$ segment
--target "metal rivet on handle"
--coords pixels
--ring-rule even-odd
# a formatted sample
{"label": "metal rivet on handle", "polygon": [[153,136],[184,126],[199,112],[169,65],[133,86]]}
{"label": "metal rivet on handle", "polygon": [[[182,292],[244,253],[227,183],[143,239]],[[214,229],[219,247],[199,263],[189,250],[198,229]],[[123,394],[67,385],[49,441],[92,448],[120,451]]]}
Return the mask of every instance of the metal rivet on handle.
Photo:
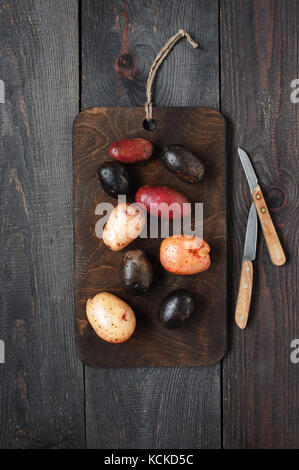
{"label": "metal rivet on handle", "polygon": [[262,208],[261,209],[261,213],[264,214],[266,213],[266,208],[264,207]]}
{"label": "metal rivet on handle", "polygon": [[261,194],[257,193],[256,198],[258,200],[260,200],[262,198]]}

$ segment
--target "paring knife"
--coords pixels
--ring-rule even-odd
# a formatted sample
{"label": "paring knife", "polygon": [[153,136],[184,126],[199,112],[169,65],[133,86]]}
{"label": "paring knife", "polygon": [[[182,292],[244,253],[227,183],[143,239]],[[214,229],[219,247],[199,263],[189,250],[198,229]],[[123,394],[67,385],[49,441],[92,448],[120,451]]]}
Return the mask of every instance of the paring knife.
{"label": "paring knife", "polygon": [[282,266],[287,261],[274,226],[268,209],[263,195],[253,168],[249,158],[246,152],[240,148],[238,150],[240,159],[247,178],[252,196],[259,218],[263,231],[270,257],[273,264],[277,266]]}
{"label": "paring knife", "polygon": [[239,289],[235,313],[235,320],[240,329],[244,329],[247,324],[250,308],[253,280],[253,266],[252,261],[254,261],[256,256],[257,232],[257,215],[254,203],[252,203],[248,218],[245,241]]}

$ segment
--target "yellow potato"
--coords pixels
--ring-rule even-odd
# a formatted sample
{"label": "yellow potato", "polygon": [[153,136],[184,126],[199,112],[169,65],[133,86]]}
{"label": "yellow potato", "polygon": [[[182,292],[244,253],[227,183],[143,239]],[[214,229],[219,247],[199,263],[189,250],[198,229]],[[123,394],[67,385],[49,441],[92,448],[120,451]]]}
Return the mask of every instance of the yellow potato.
{"label": "yellow potato", "polygon": [[145,215],[141,208],[126,203],[122,203],[114,208],[103,231],[103,240],[106,246],[114,251],[119,251],[126,247],[138,237],[142,231],[145,223]]}
{"label": "yellow potato", "polygon": [[94,297],[94,298],[87,301],[86,311],[88,319],[92,327],[98,336],[104,340],[111,343],[121,343],[126,341],[133,335],[136,325],[136,320],[134,312],[128,304],[116,296],[107,292],[102,292]]}

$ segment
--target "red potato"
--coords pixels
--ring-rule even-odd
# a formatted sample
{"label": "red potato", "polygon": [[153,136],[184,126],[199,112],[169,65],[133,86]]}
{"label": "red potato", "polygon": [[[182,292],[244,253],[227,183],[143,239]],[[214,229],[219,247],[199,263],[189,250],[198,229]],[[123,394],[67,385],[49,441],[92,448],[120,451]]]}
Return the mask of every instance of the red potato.
{"label": "red potato", "polygon": [[195,236],[175,235],[163,240],[160,249],[160,261],[165,270],[175,274],[186,275],[193,275],[207,270],[210,266],[211,262],[209,254],[210,252],[210,246],[203,240]]}
{"label": "red potato", "polygon": [[120,140],[112,144],[109,149],[109,153],[111,157],[118,161],[125,163],[136,163],[147,160],[150,158],[153,152],[153,146],[150,142],[145,139],[139,138],[128,139]]}
{"label": "red potato", "polygon": [[126,341],[131,337],[135,330],[136,324],[136,320],[135,315],[130,306],[121,299],[114,295],[107,292],[103,292],[90,299],[87,301],[86,310],[87,317],[92,327],[98,336],[104,340],[111,343],[122,343]]}
{"label": "red potato", "polygon": [[136,202],[144,205],[148,213],[154,216],[163,218],[176,219],[185,217],[191,214],[191,205],[188,199],[181,193],[165,186],[143,186],[137,191],[135,198]]}

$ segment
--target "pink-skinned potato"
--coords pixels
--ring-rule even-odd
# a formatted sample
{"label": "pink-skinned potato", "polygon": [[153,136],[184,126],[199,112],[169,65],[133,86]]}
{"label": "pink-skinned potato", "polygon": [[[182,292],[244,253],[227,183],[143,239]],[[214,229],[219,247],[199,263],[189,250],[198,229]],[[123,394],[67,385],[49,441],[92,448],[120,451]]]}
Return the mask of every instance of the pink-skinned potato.
{"label": "pink-skinned potato", "polygon": [[160,249],[160,261],[165,270],[174,274],[183,275],[191,275],[200,273],[209,269],[211,262],[209,252],[210,254],[210,247],[207,242],[195,236],[175,235],[163,240]]}
{"label": "pink-skinned potato", "polygon": [[109,151],[110,156],[116,160],[124,163],[131,164],[136,163],[147,160],[150,158],[153,152],[153,147],[152,143],[145,139],[139,138],[131,138],[117,141],[110,146]]}
{"label": "pink-skinned potato", "polygon": [[126,341],[131,337],[135,330],[136,324],[136,320],[134,312],[128,304],[118,297],[108,292],[102,292],[87,301],[86,312],[89,322],[96,333],[101,339],[110,343],[122,343]]}
{"label": "pink-skinned potato", "polygon": [[166,186],[156,186],[144,186],[139,189],[135,196],[136,203],[142,204],[151,215],[163,218],[176,219],[185,217],[190,215],[191,211],[191,205],[186,196],[181,193]]}

